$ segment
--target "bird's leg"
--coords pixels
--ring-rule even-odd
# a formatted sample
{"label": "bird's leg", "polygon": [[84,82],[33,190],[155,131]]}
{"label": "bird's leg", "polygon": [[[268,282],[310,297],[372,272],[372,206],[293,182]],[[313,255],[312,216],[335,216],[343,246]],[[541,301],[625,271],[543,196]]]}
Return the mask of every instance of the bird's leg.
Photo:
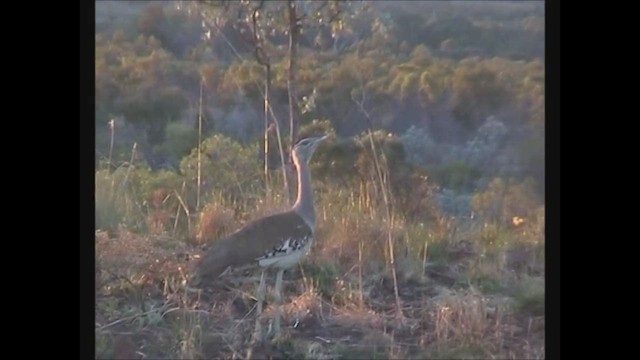
{"label": "bird's leg", "polygon": [[280,323],[281,311],[282,295],[281,290],[282,292],[283,269],[279,269],[277,273],[275,288],[275,294],[274,298],[276,305],[276,310],[274,323],[275,333],[276,336],[280,334]]}
{"label": "bird's leg", "polygon": [[261,273],[260,283],[258,288],[257,295],[256,322],[254,336],[255,340],[261,340],[262,335],[261,322],[261,315],[263,308],[263,303],[265,299],[266,284],[265,283],[265,273],[264,269]]}

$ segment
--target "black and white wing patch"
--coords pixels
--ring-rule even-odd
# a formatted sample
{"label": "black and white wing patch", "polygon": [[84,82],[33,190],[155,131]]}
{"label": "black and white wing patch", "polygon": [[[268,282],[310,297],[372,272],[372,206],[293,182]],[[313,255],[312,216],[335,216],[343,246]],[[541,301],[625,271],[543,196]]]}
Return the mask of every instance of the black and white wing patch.
{"label": "black and white wing patch", "polygon": [[265,255],[257,259],[259,262],[260,266],[269,266],[273,264],[281,262],[288,264],[290,262],[294,263],[298,261],[303,254],[302,253],[304,249],[312,239],[312,237],[307,235],[299,238],[288,238],[280,242],[280,244],[265,252]]}

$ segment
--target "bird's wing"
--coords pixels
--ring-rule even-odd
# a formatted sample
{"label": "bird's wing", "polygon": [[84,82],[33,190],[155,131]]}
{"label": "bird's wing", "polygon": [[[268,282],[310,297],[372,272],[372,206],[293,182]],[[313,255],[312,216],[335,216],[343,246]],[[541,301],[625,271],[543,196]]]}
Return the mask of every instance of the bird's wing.
{"label": "bird's wing", "polygon": [[256,263],[265,256],[283,254],[282,251],[290,251],[294,248],[300,246],[304,239],[310,239],[312,235],[312,230],[304,220],[294,211],[288,211],[259,218],[249,223],[225,239],[214,242],[195,269],[196,278],[215,278],[230,266],[235,267]]}

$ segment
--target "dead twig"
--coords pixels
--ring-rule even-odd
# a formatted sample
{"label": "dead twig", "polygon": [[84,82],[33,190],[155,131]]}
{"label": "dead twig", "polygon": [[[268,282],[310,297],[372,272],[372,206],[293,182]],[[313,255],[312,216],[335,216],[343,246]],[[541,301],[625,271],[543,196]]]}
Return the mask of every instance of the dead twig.
{"label": "dead twig", "polygon": [[153,313],[158,311],[158,309],[154,309],[141,313],[128,316],[125,317],[104,325],[98,328],[96,328],[97,331],[101,331],[121,323],[139,318]]}

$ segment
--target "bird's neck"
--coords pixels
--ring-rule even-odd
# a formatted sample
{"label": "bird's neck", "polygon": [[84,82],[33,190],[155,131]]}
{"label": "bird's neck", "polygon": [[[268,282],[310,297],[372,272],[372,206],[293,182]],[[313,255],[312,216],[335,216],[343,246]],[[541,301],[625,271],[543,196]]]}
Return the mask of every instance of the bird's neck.
{"label": "bird's neck", "polygon": [[309,226],[313,229],[315,228],[315,213],[313,197],[313,191],[311,185],[311,177],[308,165],[305,161],[298,161],[295,158],[294,162],[297,168],[298,188],[296,201],[293,206],[293,210],[300,215]]}

